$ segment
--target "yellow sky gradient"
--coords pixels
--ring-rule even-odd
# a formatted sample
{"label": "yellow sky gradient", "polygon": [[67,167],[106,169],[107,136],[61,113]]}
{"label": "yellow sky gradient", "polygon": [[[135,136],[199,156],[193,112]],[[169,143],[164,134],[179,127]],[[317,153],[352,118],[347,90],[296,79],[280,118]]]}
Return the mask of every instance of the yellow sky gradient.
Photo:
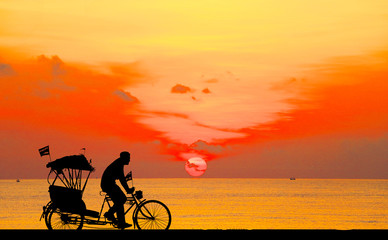
{"label": "yellow sky gradient", "polygon": [[[48,55],[58,55],[68,61],[96,62],[137,60],[141,58],[170,57],[206,58],[210,62],[226,58],[220,64],[241,65],[241,61],[251,62],[255,57],[259,63],[265,64],[261,59],[268,60],[273,64],[276,62],[292,64],[329,57],[334,53],[341,55],[356,54],[383,44],[386,33],[381,31],[387,21],[385,10],[387,4],[382,1],[246,1],[175,1],[171,0],[163,1],[149,0],[137,1],[22,1],[0,1],[2,16],[1,30],[2,34],[1,44],[16,47],[22,46],[34,52],[44,53]],[[237,60],[239,63],[231,64]]]}

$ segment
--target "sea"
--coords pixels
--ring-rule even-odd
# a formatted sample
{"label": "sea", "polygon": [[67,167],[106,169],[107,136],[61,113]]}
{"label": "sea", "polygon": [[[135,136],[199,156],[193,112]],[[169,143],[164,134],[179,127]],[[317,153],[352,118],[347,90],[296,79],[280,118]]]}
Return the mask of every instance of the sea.
{"label": "sea", "polygon": [[[170,210],[172,215],[171,229],[388,229],[388,180],[352,179],[259,179],[237,178],[140,178],[133,180],[133,186],[138,190],[142,190],[144,199],[156,199],[166,204]],[[42,211],[42,207],[50,201],[48,190],[49,184],[45,179],[22,179],[18,182],[13,180],[0,180],[0,229],[46,229],[45,220],[39,221]],[[100,179],[89,179],[83,195],[83,199],[88,209],[99,211],[104,198],[100,194]],[[113,229],[110,225],[99,226],[85,224],[83,229]],[[129,216],[126,222],[133,222]]]}

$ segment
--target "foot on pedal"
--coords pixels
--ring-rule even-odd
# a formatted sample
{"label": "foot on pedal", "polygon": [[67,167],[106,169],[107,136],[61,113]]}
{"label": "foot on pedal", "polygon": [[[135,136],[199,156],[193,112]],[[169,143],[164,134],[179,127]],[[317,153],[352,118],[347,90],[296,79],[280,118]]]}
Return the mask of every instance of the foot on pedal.
{"label": "foot on pedal", "polygon": [[132,226],[132,224],[130,224],[123,222],[125,223],[119,223],[117,226],[118,229],[124,229]]}
{"label": "foot on pedal", "polygon": [[106,212],[104,215],[104,217],[108,220],[114,222],[112,223],[116,223],[117,222],[116,218],[115,218],[113,213]]}

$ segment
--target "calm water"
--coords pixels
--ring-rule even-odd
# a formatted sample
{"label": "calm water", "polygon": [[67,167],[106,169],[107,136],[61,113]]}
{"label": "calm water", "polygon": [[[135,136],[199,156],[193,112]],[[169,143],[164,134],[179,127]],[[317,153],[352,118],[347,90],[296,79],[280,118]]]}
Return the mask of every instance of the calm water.
{"label": "calm water", "polygon": [[[135,188],[143,190],[145,199],[157,199],[165,203],[169,208],[172,214],[172,229],[308,229],[312,228],[321,229],[368,229],[373,228],[388,229],[388,180],[335,180],[313,179],[299,179],[292,181],[285,179],[188,179],[134,179]],[[43,205],[49,201],[47,180],[23,180],[18,183],[14,180],[0,180],[0,229],[13,229],[17,228],[30,229],[46,229],[44,222],[39,220]],[[103,198],[99,194],[99,179],[90,179],[83,198],[88,208],[99,211]],[[111,228],[108,224],[105,228]]]}

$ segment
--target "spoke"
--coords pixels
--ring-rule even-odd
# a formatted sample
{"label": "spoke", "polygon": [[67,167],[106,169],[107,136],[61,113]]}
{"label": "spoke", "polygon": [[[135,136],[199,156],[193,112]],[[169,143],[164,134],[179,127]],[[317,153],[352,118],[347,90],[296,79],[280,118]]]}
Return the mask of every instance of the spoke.
{"label": "spoke", "polygon": [[83,219],[81,215],[75,214],[66,213],[66,214],[60,212],[59,209],[54,209],[50,214],[48,219],[48,223],[51,227],[51,229],[68,229],[75,230],[81,227]]}
{"label": "spoke", "polygon": [[155,201],[148,201],[150,202],[145,202],[140,208],[138,211],[136,218],[137,218],[138,227],[141,229],[167,229],[170,223],[170,215],[168,210],[164,205],[159,202]]}

